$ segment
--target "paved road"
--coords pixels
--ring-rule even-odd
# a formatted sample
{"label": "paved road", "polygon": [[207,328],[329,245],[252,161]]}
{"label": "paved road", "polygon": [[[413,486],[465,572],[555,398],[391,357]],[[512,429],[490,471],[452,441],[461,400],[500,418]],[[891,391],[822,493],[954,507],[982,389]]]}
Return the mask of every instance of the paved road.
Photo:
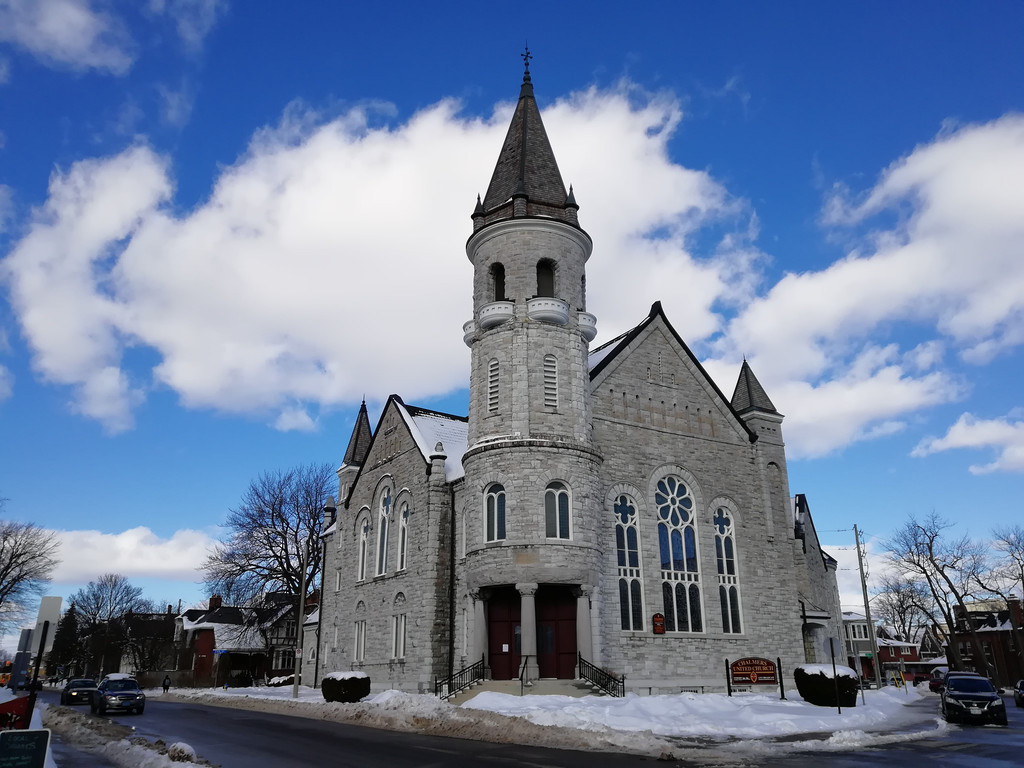
{"label": "paved road", "polygon": [[[433,737],[318,721],[303,718],[151,699],[144,715],[115,715],[111,719],[136,729],[140,735],[170,743],[180,740],[189,744],[202,756],[223,768],[278,768],[333,767],[431,768],[435,766],[464,766],[504,768],[523,766],[580,768],[654,766],[770,766],[774,768],[859,768],[866,765],[905,766],[912,768],[933,764],[969,768],[1005,768],[1021,766],[1024,753],[1024,709],[1014,708],[1012,697],[1006,697],[1010,727],[953,726],[948,734],[868,749],[839,752],[792,752],[793,744],[775,743],[765,751],[750,754],[709,746],[688,751],[684,760],[664,761],[610,753],[589,753]],[[914,705],[924,716],[937,715],[937,697],[927,697]]]}

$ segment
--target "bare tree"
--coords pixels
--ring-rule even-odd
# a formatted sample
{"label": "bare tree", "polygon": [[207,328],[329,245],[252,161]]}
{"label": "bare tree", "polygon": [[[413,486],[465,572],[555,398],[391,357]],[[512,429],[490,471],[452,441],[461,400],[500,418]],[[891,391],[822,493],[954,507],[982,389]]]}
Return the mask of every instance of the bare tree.
{"label": "bare tree", "polygon": [[[949,539],[945,533],[954,526],[933,512],[920,521],[913,515],[886,543],[890,561],[898,572],[912,580],[923,580],[951,634],[956,630],[958,613],[963,616],[965,628],[970,634],[976,657],[987,677],[995,674],[984,653],[964,600],[973,597],[972,588],[984,560],[984,548],[964,536]],[[948,648],[950,666],[955,669],[963,669],[963,663],[956,643],[951,638]]]}
{"label": "bare tree", "polygon": [[252,604],[269,591],[283,591],[295,596],[299,594],[302,569],[305,563],[305,583],[307,591],[315,584],[321,568],[321,515],[327,499],[338,481],[330,464],[302,465],[290,470],[263,473],[248,486],[238,507],[230,511],[224,526],[228,529],[228,538],[216,545],[204,564],[205,584],[210,591],[221,595],[227,600],[242,604]]}
{"label": "bare tree", "polygon": [[151,606],[142,596],[142,591],[121,574],[108,573],[75,592],[70,598],[76,609],[83,646],[86,650],[86,672],[101,675],[109,671],[118,669],[126,642],[125,617],[132,612],[146,609]]}
{"label": "bare tree", "polygon": [[916,640],[924,627],[936,624],[934,600],[927,586],[923,581],[910,578],[905,574],[888,572],[882,578],[881,591],[875,596],[874,603],[877,616],[896,631],[904,640],[911,641]]}
{"label": "bare tree", "polygon": [[[54,532],[42,529],[31,523],[0,520],[0,635],[10,626],[24,620],[28,602],[42,595],[58,562],[59,542]],[[0,499],[0,512],[6,500]]]}

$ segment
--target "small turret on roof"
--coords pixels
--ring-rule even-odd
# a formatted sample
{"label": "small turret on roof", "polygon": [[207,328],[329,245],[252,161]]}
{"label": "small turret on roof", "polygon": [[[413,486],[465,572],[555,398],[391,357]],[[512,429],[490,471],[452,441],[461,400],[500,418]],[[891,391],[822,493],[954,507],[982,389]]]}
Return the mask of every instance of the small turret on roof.
{"label": "small turret on roof", "polygon": [[365,401],[363,399],[343,461],[343,465],[362,465],[365,459],[372,440],[372,431],[368,417]]}
{"label": "small turret on roof", "polygon": [[748,362],[744,359],[736,386],[731,401],[732,408],[740,415],[752,411],[758,411],[778,414],[777,410],[754,374]]}
{"label": "small turret on roof", "polygon": [[481,205],[479,201],[473,215],[476,229],[494,222],[518,217],[540,216],[558,219],[578,227],[576,212],[578,208],[574,198],[567,193],[535,99],[529,68],[530,54],[528,48],[524,54],[525,71],[518,102],[487,191]]}

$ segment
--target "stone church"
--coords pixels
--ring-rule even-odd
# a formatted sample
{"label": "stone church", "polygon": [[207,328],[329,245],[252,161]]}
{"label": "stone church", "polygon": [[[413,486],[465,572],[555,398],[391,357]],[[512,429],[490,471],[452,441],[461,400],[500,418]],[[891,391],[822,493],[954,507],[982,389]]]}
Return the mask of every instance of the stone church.
{"label": "stone church", "polygon": [[798,663],[828,661],[830,637],[842,648],[835,561],[820,549],[805,498],[790,496],[781,416],[745,361],[731,399],[720,390],[672,326],[658,301],[638,326],[592,350],[598,319],[587,311],[585,270],[593,242],[580,223],[574,193],[564,185],[538,109],[527,64],[517,106],[485,196],[477,201],[466,251],[473,266],[473,316],[462,329],[471,354],[469,417],[425,410],[390,395],[375,429],[362,405],[340,469],[338,511],[324,522],[325,556],[321,610],[306,642],[316,682],[330,672],[359,669],[369,675],[374,690],[432,691],[435,681],[483,659],[489,678],[575,678],[580,657],[625,680],[625,690],[648,693],[725,689],[724,660],[752,656],[780,658],[787,678]]}

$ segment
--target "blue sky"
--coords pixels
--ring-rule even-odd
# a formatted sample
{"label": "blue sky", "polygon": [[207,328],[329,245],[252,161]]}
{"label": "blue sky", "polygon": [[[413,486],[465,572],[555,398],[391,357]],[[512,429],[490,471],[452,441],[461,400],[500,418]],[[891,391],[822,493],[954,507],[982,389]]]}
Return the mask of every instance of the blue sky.
{"label": "blue sky", "polygon": [[937,511],[979,538],[996,525],[1019,522],[1024,452],[1024,411],[1020,393],[1024,337],[1024,7],[1017,3],[648,3],[564,3],[515,9],[476,3],[276,3],[263,0],[0,0],[0,492],[7,516],[55,529],[65,543],[51,594],[66,594],[106,571],[123,572],[158,602],[201,599],[196,568],[226,513],[258,473],[314,461],[339,464],[362,396],[375,420],[388,393],[423,406],[465,413],[468,361],[460,326],[470,315],[470,268],[463,251],[476,194],[485,192],[523,72],[520,54],[529,41],[536,93],[564,180],[574,185],[582,224],[596,241],[588,272],[589,310],[598,316],[598,345],[642,320],[655,299],[727,394],[745,355],[785,419],[792,491],[807,493],[821,537],[847,566],[854,522],[877,541],[912,513]]}

